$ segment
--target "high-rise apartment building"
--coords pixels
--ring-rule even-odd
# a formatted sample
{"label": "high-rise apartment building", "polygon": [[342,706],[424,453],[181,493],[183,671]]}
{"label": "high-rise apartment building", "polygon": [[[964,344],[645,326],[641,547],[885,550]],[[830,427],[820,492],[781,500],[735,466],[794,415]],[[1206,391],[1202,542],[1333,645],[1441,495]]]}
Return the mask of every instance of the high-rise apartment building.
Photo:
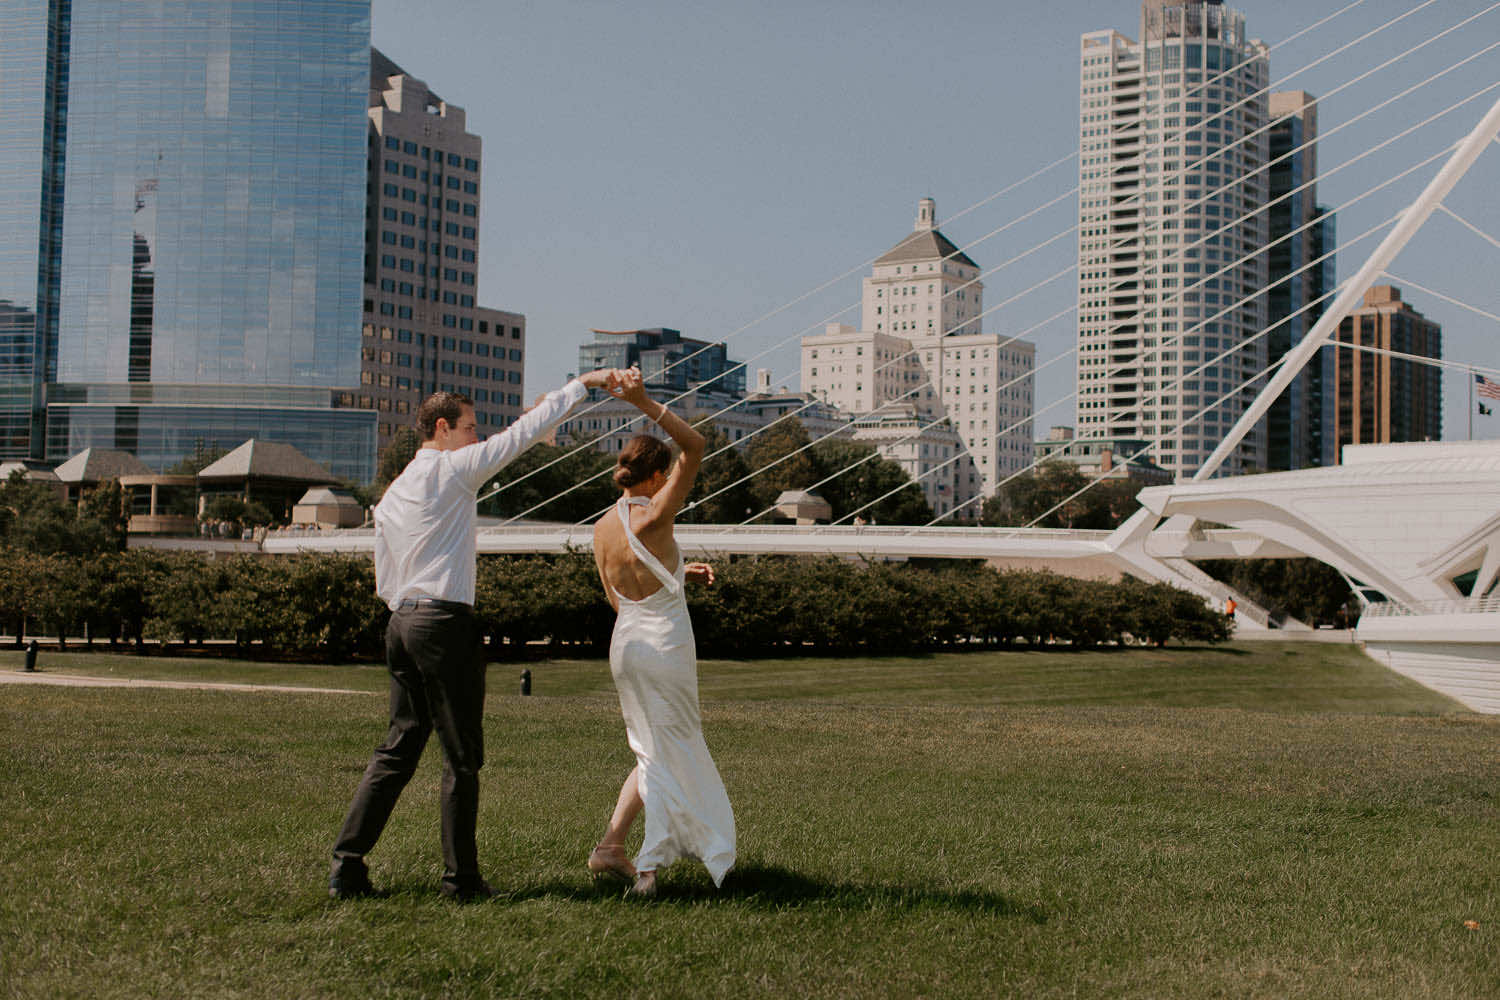
{"label": "high-rise apartment building", "polygon": [[1336,343],[1323,350],[1327,390],[1323,403],[1331,415],[1331,431],[1325,442],[1324,465],[1339,464],[1343,445],[1439,440],[1441,436],[1441,373],[1436,367],[1379,353],[1336,345],[1357,345],[1383,351],[1433,358],[1441,358],[1441,327],[1402,300],[1399,289],[1379,284],[1366,291],[1362,305],[1345,318],[1338,329]]}
{"label": "high-rise apartment building", "polygon": [[[802,338],[802,388],[857,416],[905,404],[913,404],[924,428],[945,422],[964,445],[956,459],[931,474],[952,477],[952,492],[933,505],[939,516],[960,507],[960,514],[978,517],[977,495],[991,495],[1003,480],[1031,464],[1034,345],[1027,341],[982,332],[983,286],[980,267],[938,230],[934,200],[921,199],[913,231],[874,263],[871,275],[863,280],[861,327],[831,324],[823,334]],[[947,446],[934,438],[931,448]]]}
{"label": "high-rise apartment building", "polygon": [[[1179,476],[1193,473],[1255,397],[1246,382],[1265,367],[1269,351],[1265,338],[1253,339],[1266,326],[1266,181],[1268,60],[1265,46],[1245,36],[1245,17],[1216,0],[1143,0],[1139,42],[1112,30],[1083,35],[1080,52],[1079,336],[1077,424],[1080,435],[1156,440],[1155,461]],[[1267,465],[1264,424],[1248,435],[1224,465],[1226,475]]]}
{"label": "high-rise apartment building", "polygon": [[[1317,106],[1314,97],[1302,91],[1284,91],[1270,95],[1268,238],[1267,333],[1268,359],[1273,364],[1299,343],[1319,318],[1335,286],[1334,216],[1330,209],[1317,204]],[[1267,467],[1274,470],[1299,469],[1322,465],[1324,351],[1317,353],[1273,404],[1266,415]]]}
{"label": "high-rise apartment building", "polygon": [[458,391],[473,399],[481,435],[502,428],[519,417],[525,406],[523,377],[526,322],[524,315],[477,306],[482,148],[481,137],[467,132],[465,110],[443,100],[378,50],[369,51],[368,100],[368,201],[365,218],[363,345],[358,389],[341,394],[341,404],[378,412],[379,445],[383,448],[397,428],[413,426],[420,401],[435,390]]}
{"label": "high-rise apartment building", "polygon": [[370,0],[271,5],[219,0],[174,4],[129,0],[74,5],[68,0],[5,0],[0,5],[0,124],[7,137],[0,155],[0,313],[0,451],[57,461],[90,447],[128,451],[159,470],[205,446],[234,447],[252,436],[290,443],[341,477],[368,481],[374,474],[375,416],[334,406],[339,390],[358,384]]}

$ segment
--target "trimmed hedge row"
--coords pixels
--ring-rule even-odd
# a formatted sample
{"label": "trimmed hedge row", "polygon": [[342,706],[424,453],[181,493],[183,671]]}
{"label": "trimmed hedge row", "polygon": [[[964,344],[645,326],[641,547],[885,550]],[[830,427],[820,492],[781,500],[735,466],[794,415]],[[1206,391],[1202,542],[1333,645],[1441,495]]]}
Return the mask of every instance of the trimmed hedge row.
{"label": "trimmed hedge row", "polygon": [[[938,648],[1065,643],[1078,648],[1118,642],[1221,642],[1230,636],[1230,624],[1194,595],[1161,584],[1087,582],[1044,572],[999,572],[976,563],[930,569],[904,564],[859,564],[831,558],[760,557],[719,562],[715,587],[689,587],[689,601],[701,653],[724,656],[837,653],[898,653]],[[373,564],[361,556],[311,555],[270,559],[243,556],[213,562],[195,554],[135,550],[87,559],[0,551],[0,622],[13,635],[24,620],[64,639],[84,634],[113,642],[233,640],[240,655],[291,655],[336,660],[381,657],[386,611],[374,594]],[[557,556],[485,557],[479,561],[476,603],[496,656],[520,656],[536,639],[597,654],[607,646],[614,619],[588,553]]]}

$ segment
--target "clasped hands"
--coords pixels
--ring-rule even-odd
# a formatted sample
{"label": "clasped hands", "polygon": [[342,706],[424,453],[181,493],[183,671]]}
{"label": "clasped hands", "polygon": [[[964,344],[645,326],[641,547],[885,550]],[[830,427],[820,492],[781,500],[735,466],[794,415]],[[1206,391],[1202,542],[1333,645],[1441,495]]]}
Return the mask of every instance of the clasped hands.
{"label": "clasped hands", "polygon": [[603,389],[615,397],[639,406],[646,402],[647,398],[644,386],[644,377],[637,366],[626,369],[599,369],[580,376],[580,381],[587,387],[593,389]]}

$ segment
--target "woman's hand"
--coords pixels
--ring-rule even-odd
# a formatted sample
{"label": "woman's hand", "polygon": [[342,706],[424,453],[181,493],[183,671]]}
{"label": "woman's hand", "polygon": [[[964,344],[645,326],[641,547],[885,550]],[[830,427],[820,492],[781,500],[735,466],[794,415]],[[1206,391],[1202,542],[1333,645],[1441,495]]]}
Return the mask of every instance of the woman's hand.
{"label": "woman's hand", "polygon": [[700,583],[706,586],[712,586],[715,581],[715,577],[712,566],[708,563],[696,562],[690,562],[685,565],[684,569],[685,579],[690,582]]}
{"label": "woman's hand", "polygon": [[619,381],[609,387],[610,393],[616,397],[630,403],[640,409],[645,410],[649,403],[648,397],[644,385],[644,379],[638,367],[632,367],[621,371]]}

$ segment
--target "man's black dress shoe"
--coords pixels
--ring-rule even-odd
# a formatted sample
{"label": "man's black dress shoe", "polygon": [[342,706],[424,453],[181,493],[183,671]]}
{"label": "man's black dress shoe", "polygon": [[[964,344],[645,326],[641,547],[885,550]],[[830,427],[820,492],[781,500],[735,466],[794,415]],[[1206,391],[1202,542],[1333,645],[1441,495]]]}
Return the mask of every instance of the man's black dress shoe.
{"label": "man's black dress shoe", "polygon": [[456,885],[444,883],[441,889],[441,893],[445,898],[462,903],[480,902],[488,900],[495,895],[494,891],[482,878],[471,882],[466,882]]}
{"label": "man's black dress shoe", "polygon": [[373,897],[379,895],[366,874],[350,874],[331,877],[329,883],[329,897],[338,900],[344,900]]}

